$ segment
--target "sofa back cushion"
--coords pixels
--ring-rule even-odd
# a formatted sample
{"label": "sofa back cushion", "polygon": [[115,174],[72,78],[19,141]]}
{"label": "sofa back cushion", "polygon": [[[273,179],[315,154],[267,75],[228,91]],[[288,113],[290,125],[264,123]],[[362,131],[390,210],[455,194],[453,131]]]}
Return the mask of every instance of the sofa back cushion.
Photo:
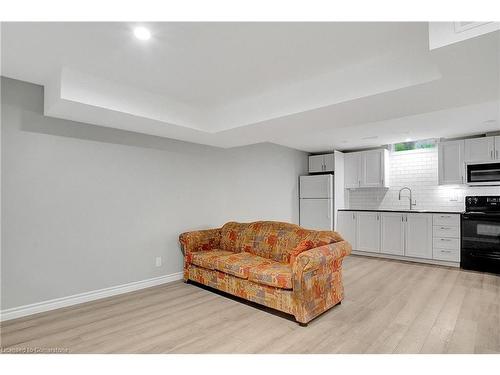
{"label": "sofa back cushion", "polygon": [[235,252],[237,253],[243,251],[243,242],[244,238],[247,234],[247,230],[250,224],[246,223],[228,222],[221,229],[220,246],[221,250],[225,250]]}
{"label": "sofa back cushion", "polygon": [[293,263],[297,255],[304,251],[320,246],[344,240],[336,232],[328,231],[318,231],[305,229],[297,225],[288,223],[272,221],[258,221],[250,223],[243,223],[231,222],[227,223],[222,227],[221,232],[220,246],[221,250],[226,250],[238,253],[244,251],[265,258],[284,263]]}
{"label": "sofa back cushion", "polygon": [[243,241],[243,251],[257,255],[261,257],[284,263],[289,263],[289,258],[288,251],[296,246],[302,239],[306,237],[309,231],[294,224],[270,221],[261,221],[250,223]]}

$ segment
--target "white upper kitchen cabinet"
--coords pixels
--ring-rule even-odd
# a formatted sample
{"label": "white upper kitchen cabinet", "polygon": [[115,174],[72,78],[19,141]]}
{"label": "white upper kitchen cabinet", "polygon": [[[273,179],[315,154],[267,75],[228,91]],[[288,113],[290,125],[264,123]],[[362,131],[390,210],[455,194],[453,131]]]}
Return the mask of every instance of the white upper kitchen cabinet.
{"label": "white upper kitchen cabinet", "polygon": [[309,156],[309,173],[334,172],[334,153],[329,153],[331,154],[313,155]]}
{"label": "white upper kitchen cabinet", "polygon": [[344,169],[345,188],[349,189],[358,188],[374,188],[387,187],[388,183],[387,179],[388,173],[388,151],[384,149],[379,149],[375,150],[349,153],[344,154]]}
{"label": "white upper kitchen cabinet", "polygon": [[337,226],[336,230],[345,240],[349,242],[354,250],[357,249],[356,237],[357,225],[357,212],[349,211],[338,211],[337,218]]}
{"label": "white upper kitchen cabinet", "polygon": [[334,153],[329,153],[331,154],[324,154],[323,156],[325,172],[333,172],[335,169],[335,157]]}
{"label": "white upper kitchen cabinet", "polygon": [[361,153],[353,152],[355,153],[348,153],[344,154],[344,178],[345,188],[349,189],[356,188],[360,187]]}
{"label": "white upper kitchen cabinet", "polygon": [[361,166],[361,187],[385,187],[386,173],[386,164],[388,157],[388,151],[383,149],[378,149],[380,150],[366,151],[362,153]]}
{"label": "white upper kitchen cabinet", "polygon": [[405,228],[404,215],[401,213],[383,212],[381,215],[381,244],[380,248],[381,253],[403,256],[405,251],[405,245],[404,236]]}
{"label": "white upper kitchen cabinet", "polygon": [[323,172],[323,168],[324,162],[323,155],[311,155],[313,156],[309,156],[309,173],[314,173]]}
{"label": "white upper kitchen cabinet", "polygon": [[419,258],[432,259],[433,255],[433,232],[432,234],[433,226],[432,214],[416,213],[404,213],[406,226],[405,237],[405,256]]}
{"label": "white upper kitchen cabinet", "polygon": [[356,250],[379,253],[380,251],[380,213],[376,212],[357,212],[357,220],[356,243]]}
{"label": "white upper kitchen cabinet", "polygon": [[465,180],[464,175],[465,171],[464,156],[465,143],[463,139],[455,141],[441,142],[438,146],[438,169],[439,183],[440,185],[451,184],[463,184]]}
{"label": "white upper kitchen cabinet", "polygon": [[486,161],[495,160],[495,137],[483,137],[479,138],[465,139],[465,147],[464,162],[482,162]]}

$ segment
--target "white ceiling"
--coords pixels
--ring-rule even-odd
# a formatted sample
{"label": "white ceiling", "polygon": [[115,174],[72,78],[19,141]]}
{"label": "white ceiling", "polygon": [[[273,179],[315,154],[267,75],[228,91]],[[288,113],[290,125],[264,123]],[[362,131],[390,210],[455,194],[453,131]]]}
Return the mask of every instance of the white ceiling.
{"label": "white ceiling", "polygon": [[499,33],[493,33],[429,51],[428,23],[145,23],[152,33],[152,39],[143,43],[132,36],[133,23],[2,23],[2,75],[45,85],[45,115],[223,147],[230,147],[260,142],[271,142],[308,151],[318,151],[373,146],[411,138],[450,137],[498,129],[499,70]]}

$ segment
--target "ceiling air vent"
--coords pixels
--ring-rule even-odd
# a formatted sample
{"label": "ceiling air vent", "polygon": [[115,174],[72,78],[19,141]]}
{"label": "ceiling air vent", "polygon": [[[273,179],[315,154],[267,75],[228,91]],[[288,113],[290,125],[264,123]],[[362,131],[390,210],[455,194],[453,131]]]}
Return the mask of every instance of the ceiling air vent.
{"label": "ceiling air vent", "polygon": [[466,21],[462,21],[460,22],[456,22],[454,23],[455,27],[455,33],[459,33],[488,23],[492,23],[490,22],[476,22]]}

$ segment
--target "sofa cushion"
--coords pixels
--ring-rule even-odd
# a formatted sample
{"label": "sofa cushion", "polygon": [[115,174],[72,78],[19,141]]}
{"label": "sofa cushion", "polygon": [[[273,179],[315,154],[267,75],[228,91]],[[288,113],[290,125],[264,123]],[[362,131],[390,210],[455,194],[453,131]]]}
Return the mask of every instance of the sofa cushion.
{"label": "sofa cushion", "polygon": [[237,253],[218,257],[217,260],[216,269],[222,272],[246,279],[248,278],[249,270],[254,267],[265,264],[269,264],[272,262],[269,260],[246,252]]}
{"label": "sofa cushion", "polygon": [[243,251],[251,253],[267,259],[271,259],[278,262],[288,263],[289,259],[288,250],[295,247],[300,241],[307,236],[310,231],[293,224],[281,222],[261,221],[249,224],[243,239]]}
{"label": "sofa cushion", "polygon": [[218,249],[215,250],[194,252],[190,254],[190,263],[194,264],[201,267],[213,270],[216,269],[216,262],[219,257],[228,255],[233,254],[232,252]]}
{"label": "sofa cushion", "polygon": [[332,243],[343,241],[343,239],[337,232],[331,231],[310,231],[295,247],[288,249],[289,259],[289,263],[293,264],[297,256],[304,251],[306,251],[314,248]]}
{"label": "sofa cushion", "polygon": [[247,223],[227,222],[221,229],[220,245],[220,249],[237,253],[243,251],[243,242],[246,235],[249,224]]}
{"label": "sofa cushion", "polygon": [[264,264],[254,267],[249,270],[249,274],[248,279],[257,283],[276,287],[284,289],[292,289],[292,268],[290,264],[286,264],[277,262],[273,262],[270,264]]}

